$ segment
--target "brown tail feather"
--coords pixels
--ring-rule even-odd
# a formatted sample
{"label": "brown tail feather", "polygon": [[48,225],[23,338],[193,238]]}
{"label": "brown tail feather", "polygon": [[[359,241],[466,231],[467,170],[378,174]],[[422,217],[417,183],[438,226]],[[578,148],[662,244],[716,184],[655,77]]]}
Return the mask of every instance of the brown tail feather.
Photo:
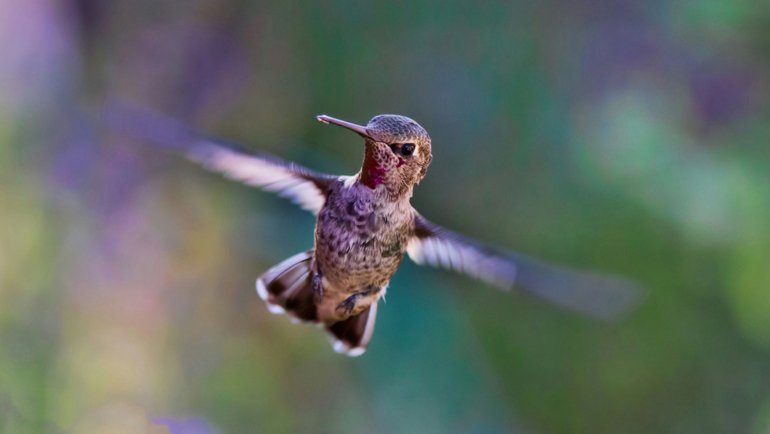
{"label": "brown tail feather", "polygon": [[[297,254],[283,261],[270,269],[257,279],[256,288],[259,295],[266,303],[269,311],[276,314],[286,313],[301,321],[319,323],[319,319],[312,286],[312,272],[311,267],[313,250]],[[335,351],[352,356],[358,356],[364,353],[372,335],[376,318],[377,305],[375,301],[369,308],[357,315],[339,322],[325,325],[325,329],[329,333]]]}
{"label": "brown tail feather", "polygon": [[377,309],[377,303],[375,302],[368,308],[359,314],[342,321],[335,323],[326,326],[326,330],[331,334],[334,351],[355,357],[364,353],[372,336],[376,319]]}
{"label": "brown tail feather", "polygon": [[257,291],[261,298],[265,300],[270,311],[277,314],[286,313],[302,321],[318,322],[317,312],[314,300],[311,282],[311,269],[312,251],[306,251],[293,256],[274,266],[257,279],[256,285]]}

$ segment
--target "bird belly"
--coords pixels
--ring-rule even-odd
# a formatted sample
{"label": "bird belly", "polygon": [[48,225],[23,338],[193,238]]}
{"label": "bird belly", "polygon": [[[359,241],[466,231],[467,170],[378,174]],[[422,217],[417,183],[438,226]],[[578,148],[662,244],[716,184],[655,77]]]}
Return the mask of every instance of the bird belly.
{"label": "bird belly", "polygon": [[400,236],[399,231],[375,232],[363,230],[341,230],[320,226],[316,232],[316,261],[319,269],[325,277],[341,287],[354,291],[361,287],[370,285],[383,286],[395,272],[403,257],[407,240]]}
{"label": "bird belly", "polygon": [[[397,269],[403,257],[402,241],[398,237],[354,231],[329,231],[319,228],[316,234],[315,259],[315,270],[321,274],[324,295],[319,305],[319,318],[326,320],[332,319],[338,321],[359,313],[376,301],[384,294],[384,289]],[[360,295],[352,312],[346,314],[337,307],[349,297],[356,294]]]}

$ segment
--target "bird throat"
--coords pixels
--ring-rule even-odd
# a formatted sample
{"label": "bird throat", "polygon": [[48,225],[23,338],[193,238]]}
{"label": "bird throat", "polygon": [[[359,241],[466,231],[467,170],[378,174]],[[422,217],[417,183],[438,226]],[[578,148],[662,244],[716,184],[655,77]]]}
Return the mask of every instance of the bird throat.
{"label": "bird throat", "polygon": [[367,149],[361,171],[361,182],[368,187],[374,189],[378,186],[385,183],[387,171],[389,170],[380,164],[374,154],[378,151],[376,150],[369,150]]}

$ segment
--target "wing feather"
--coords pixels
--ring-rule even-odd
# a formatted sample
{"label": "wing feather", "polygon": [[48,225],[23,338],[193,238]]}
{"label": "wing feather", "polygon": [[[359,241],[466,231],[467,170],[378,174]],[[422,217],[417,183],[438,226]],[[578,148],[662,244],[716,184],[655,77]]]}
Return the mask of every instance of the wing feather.
{"label": "wing feather", "polygon": [[150,141],[166,149],[180,152],[209,170],[221,173],[225,176],[251,186],[258,187],[288,199],[316,215],[324,205],[329,186],[339,177],[315,172],[302,166],[263,153],[249,153],[239,150],[236,146],[212,139],[202,137],[180,123],[165,116],[132,106],[113,104],[106,109],[104,118],[109,125],[135,137]]}
{"label": "wing feather", "polygon": [[515,285],[534,295],[566,308],[604,319],[615,318],[628,311],[640,301],[644,292],[640,286],[621,278],[577,271],[544,263],[520,254],[493,249],[469,238],[441,227],[416,214],[414,232],[407,247],[407,252],[412,260],[419,264],[445,268],[469,275],[505,290],[509,290]]}

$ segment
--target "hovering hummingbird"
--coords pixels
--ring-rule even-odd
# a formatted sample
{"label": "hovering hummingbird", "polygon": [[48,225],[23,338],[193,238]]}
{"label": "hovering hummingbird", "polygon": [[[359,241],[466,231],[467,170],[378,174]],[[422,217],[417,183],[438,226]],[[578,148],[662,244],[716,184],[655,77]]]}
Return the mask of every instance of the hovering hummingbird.
{"label": "hovering hummingbird", "polygon": [[183,153],[192,160],[235,180],[276,193],[291,200],[317,216],[313,248],[294,255],[268,270],[256,280],[256,290],[272,313],[285,313],[302,322],[321,324],[329,334],[335,351],[354,356],[363,354],[372,338],[379,302],[385,295],[389,282],[405,255],[420,264],[442,267],[464,273],[507,291],[515,285],[535,295],[567,308],[605,319],[617,317],[638,302],[641,292],[638,286],[623,279],[578,272],[546,264],[518,254],[492,248],[432,223],[409,204],[414,188],[424,177],[432,159],[432,139],[422,126],[406,116],[387,114],[375,116],[364,126],[325,115],[316,116],[319,121],[348,129],[364,139],[364,156],[361,169],[351,177],[319,173],[296,164],[263,154],[246,153],[222,142],[202,137],[176,122],[159,115],[126,106],[118,106],[107,110],[107,122],[127,132]]}

